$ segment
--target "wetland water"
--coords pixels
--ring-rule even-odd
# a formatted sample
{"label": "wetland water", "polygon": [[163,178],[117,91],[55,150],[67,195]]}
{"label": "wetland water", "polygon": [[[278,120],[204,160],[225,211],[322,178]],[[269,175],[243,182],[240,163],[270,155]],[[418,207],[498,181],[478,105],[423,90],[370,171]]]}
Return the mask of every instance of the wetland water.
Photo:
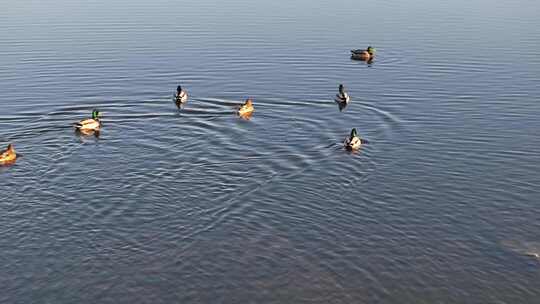
{"label": "wetland water", "polygon": [[[540,251],[540,102],[540,18],[540,2],[523,0],[497,2],[484,0],[430,1],[228,1],[52,1],[4,1],[0,14],[0,146],[12,142],[22,157],[12,166],[0,168],[0,303],[538,303],[540,296],[540,261],[532,254]],[[89,116],[95,107],[103,113],[103,129],[99,138],[75,135],[71,124]],[[340,144],[354,126],[367,142],[357,154],[345,152]],[[378,56],[372,64],[349,60],[349,49],[375,46]],[[256,110],[250,121],[236,118],[233,107],[252,96]],[[171,98],[178,83],[187,89],[191,97],[184,109],[178,112]],[[341,113],[333,98],[342,82],[353,100]]]}

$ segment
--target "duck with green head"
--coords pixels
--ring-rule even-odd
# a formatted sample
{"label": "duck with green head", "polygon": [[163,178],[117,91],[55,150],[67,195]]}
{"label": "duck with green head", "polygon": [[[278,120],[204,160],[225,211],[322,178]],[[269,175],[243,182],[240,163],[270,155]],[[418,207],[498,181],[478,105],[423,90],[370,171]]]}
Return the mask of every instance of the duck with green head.
{"label": "duck with green head", "polygon": [[99,118],[100,116],[100,112],[96,109],[94,109],[92,113],[92,118],[88,119],[82,120],[74,125],[75,129],[82,132],[88,132],[99,131],[101,127],[101,122]]}
{"label": "duck with green head", "polygon": [[338,88],[338,94],[336,94],[335,101],[339,103],[347,103],[350,101],[350,97],[347,92],[346,92],[344,87],[343,84],[340,84]]}
{"label": "duck with green head", "polygon": [[347,150],[356,150],[360,148],[361,144],[361,140],[357,133],[356,129],[354,127],[351,131],[350,136],[347,137],[344,142],[344,145]]}
{"label": "duck with green head", "polygon": [[373,59],[375,56],[376,51],[373,47],[369,46],[368,47],[368,48],[364,50],[362,49],[351,50],[351,59],[361,60],[365,61],[369,61]]}

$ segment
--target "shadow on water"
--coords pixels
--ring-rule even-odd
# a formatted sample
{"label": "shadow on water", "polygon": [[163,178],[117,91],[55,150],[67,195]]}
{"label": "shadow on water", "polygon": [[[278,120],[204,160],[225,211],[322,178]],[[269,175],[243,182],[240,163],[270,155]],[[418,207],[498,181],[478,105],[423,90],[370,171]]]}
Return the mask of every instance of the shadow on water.
{"label": "shadow on water", "polygon": [[250,113],[241,114],[237,114],[237,115],[240,119],[248,121],[251,120],[252,116],[253,116],[253,112],[248,112]]}
{"label": "shadow on water", "polygon": [[348,103],[346,102],[339,101],[336,99],[334,99],[334,101],[338,106],[339,111],[342,112],[348,105]]}
{"label": "shadow on water", "polygon": [[18,156],[14,159],[13,160],[0,162],[0,172],[2,167],[7,168],[12,166],[23,156],[19,154],[16,155]]}
{"label": "shadow on water", "polygon": [[84,140],[92,137],[96,139],[99,139],[102,131],[98,130],[93,131],[95,130],[84,131],[79,129],[75,129],[74,134],[75,132],[76,137],[80,139],[82,143]]}
{"label": "shadow on water", "polygon": [[359,57],[351,56],[351,61],[357,62],[361,62],[365,63],[368,67],[371,67],[375,61],[374,57],[367,60],[358,58]]}

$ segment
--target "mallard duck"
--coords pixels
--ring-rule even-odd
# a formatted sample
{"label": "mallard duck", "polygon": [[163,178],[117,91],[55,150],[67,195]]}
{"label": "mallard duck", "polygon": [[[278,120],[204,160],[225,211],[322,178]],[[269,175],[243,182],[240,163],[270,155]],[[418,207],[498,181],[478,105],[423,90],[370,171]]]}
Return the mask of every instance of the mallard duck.
{"label": "mallard duck", "polygon": [[84,132],[88,132],[99,131],[99,130],[101,126],[101,122],[99,118],[100,114],[100,112],[96,109],[94,109],[92,113],[92,118],[83,120],[75,124],[74,127],[79,131]]}
{"label": "mallard duck", "polygon": [[253,103],[251,98],[248,98],[243,105],[242,104],[238,110],[238,115],[243,116],[250,115],[254,110]]}
{"label": "mallard duck", "polygon": [[7,149],[1,152],[0,155],[0,165],[9,164],[15,161],[17,157],[16,151],[14,149],[12,144],[8,144]]}
{"label": "mallard duck", "polygon": [[344,87],[341,83],[339,86],[339,92],[340,93],[336,94],[335,101],[339,103],[347,103],[350,101],[350,97],[347,92],[346,93]]}
{"label": "mallard duck", "polygon": [[188,98],[188,95],[186,91],[179,85],[178,87],[177,85],[177,90],[175,96],[175,101],[177,106],[179,107],[187,102]]}
{"label": "mallard duck", "polygon": [[356,150],[360,148],[361,144],[361,140],[359,137],[355,128],[353,128],[350,134],[350,136],[345,139],[344,144],[345,148],[348,150]]}
{"label": "mallard duck", "polygon": [[373,59],[375,57],[375,53],[376,51],[373,47],[369,46],[368,47],[366,50],[359,49],[353,50],[351,50],[351,59],[361,60],[365,61],[369,61]]}

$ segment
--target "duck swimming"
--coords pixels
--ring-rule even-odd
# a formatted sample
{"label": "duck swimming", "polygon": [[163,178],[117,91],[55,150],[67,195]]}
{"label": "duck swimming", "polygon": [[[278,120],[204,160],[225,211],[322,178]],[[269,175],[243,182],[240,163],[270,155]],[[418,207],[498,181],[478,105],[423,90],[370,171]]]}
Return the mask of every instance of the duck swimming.
{"label": "duck swimming", "polygon": [[9,144],[5,150],[0,153],[0,165],[4,165],[13,163],[16,160],[17,156],[16,152],[14,149],[12,144]]}
{"label": "duck swimming", "polygon": [[345,90],[343,85],[341,83],[339,86],[339,92],[340,93],[336,94],[335,101],[339,103],[347,103],[350,101],[350,97],[346,91]]}
{"label": "duck swimming", "polygon": [[351,59],[366,61],[368,61],[372,60],[375,56],[375,52],[376,52],[374,48],[370,46],[367,46],[369,47],[365,50],[360,49],[352,50],[351,51]]}
{"label": "duck swimming", "polygon": [[188,99],[188,95],[186,91],[179,85],[177,88],[175,96],[175,102],[178,108],[179,107],[180,107],[186,103]]}
{"label": "duck swimming", "polygon": [[355,128],[354,127],[351,131],[350,136],[345,139],[344,144],[345,148],[348,150],[356,150],[360,148],[361,144],[361,140],[359,137]]}
{"label": "duck swimming", "polygon": [[539,259],[540,259],[540,254],[535,252],[525,252],[525,255]]}
{"label": "duck swimming", "polygon": [[254,110],[253,103],[251,98],[248,98],[243,105],[241,105],[237,112],[239,114],[237,115],[244,116],[251,115]]}
{"label": "duck swimming", "polygon": [[99,131],[101,127],[101,122],[99,118],[100,114],[100,112],[96,109],[94,109],[92,113],[92,118],[83,120],[75,124],[74,126],[76,130],[85,133],[96,131]]}

